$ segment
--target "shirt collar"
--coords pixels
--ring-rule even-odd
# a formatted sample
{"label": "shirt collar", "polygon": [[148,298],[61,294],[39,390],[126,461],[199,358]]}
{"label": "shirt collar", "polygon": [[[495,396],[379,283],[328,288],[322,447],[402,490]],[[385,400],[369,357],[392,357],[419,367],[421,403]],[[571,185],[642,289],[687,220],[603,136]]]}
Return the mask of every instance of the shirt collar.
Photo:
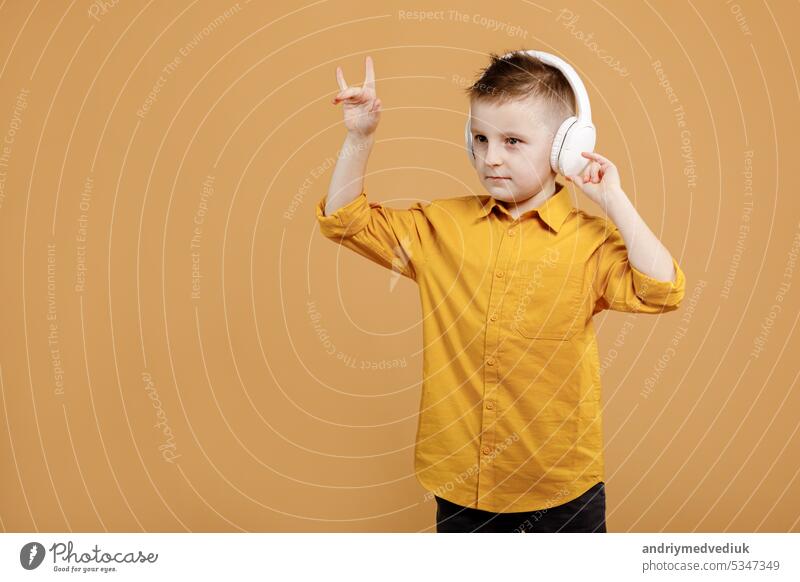
{"label": "shirt collar", "polygon": [[[573,208],[568,189],[563,186],[560,182],[555,181],[555,193],[540,206],[527,212],[520,217],[523,217],[529,213],[538,214],[547,225],[557,232]],[[496,199],[489,195],[478,196],[481,206],[479,212],[479,217],[485,217],[496,207],[508,214],[506,208],[498,204]]]}

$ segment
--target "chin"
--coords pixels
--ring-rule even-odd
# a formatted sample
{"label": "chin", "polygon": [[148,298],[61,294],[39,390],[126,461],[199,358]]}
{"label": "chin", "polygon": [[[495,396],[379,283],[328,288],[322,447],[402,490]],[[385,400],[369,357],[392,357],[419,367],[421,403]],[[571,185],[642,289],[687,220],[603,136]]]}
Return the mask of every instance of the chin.
{"label": "chin", "polygon": [[495,199],[503,202],[512,203],[518,203],[519,201],[515,196],[510,194],[504,193],[497,193],[491,192],[490,195]]}
{"label": "chin", "polygon": [[500,183],[496,184],[489,183],[485,185],[485,190],[493,196],[497,197],[501,196],[505,198],[509,198],[513,196],[509,189],[506,185]]}
{"label": "chin", "polygon": [[488,184],[486,189],[491,195],[497,198],[514,199],[515,192],[505,186],[500,184],[494,185]]}

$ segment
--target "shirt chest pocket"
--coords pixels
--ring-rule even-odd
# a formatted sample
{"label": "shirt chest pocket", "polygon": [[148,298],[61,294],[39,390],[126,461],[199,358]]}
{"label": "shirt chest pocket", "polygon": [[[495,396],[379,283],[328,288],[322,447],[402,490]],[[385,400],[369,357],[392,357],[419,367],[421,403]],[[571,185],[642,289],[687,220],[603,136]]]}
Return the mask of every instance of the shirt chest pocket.
{"label": "shirt chest pocket", "polygon": [[516,332],[526,338],[533,339],[568,340],[585,327],[587,319],[586,309],[587,301],[587,294],[584,288],[585,273],[583,263],[555,263],[538,263],[527,268],[524,264],[515,279],[514,289],[515,303],[512,313],[512,326]]}

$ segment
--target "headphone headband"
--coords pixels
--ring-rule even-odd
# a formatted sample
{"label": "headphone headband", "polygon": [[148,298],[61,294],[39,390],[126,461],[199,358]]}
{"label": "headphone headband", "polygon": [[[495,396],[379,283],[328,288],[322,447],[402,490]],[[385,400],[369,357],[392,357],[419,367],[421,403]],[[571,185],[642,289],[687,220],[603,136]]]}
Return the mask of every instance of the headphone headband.
{"label": "headphone headband", "polygon": [[572,66],[559,57],[543,51],[533,50],[517,51],[504,54],[502,58],[505,58],[521,52],[537,58],[546,64],[554,67],[558,69],[564,74],[572,89],[576,98],[578,110],[578,120],[591,120],[591,109],[587,91],[582,81]]}

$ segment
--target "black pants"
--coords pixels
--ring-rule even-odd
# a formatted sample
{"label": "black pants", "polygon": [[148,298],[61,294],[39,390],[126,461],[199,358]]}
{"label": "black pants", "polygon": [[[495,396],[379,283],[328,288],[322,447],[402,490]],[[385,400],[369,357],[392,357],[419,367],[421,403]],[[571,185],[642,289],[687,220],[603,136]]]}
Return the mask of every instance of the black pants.
{"label": "black pants", "polygon": [[491,532],[495,533],[506,532],[532,533],[537,532],[579,532],[606,533],[605,514],[605,483],[601,481],[572,501],[550,508],[526,512],[498,513],[464,507],[436,496],[437,506],[436,517],[437,533]]}

